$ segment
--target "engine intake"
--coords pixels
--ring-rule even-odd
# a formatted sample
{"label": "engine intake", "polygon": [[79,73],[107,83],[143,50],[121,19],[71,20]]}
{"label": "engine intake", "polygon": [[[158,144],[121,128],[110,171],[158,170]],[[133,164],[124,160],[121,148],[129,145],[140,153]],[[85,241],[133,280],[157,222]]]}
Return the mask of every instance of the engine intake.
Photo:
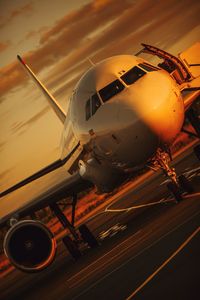
{"label": "engine intake", "polygon": [[52,263],[56,253],[56,241],[51,232],[45,225],[38,221],[29,220],[25,220],[17,223],[10,228],[6,235],[4,239],[4,251],[6,255],[14,266],[22,271],[27,272],[37,272],[42,270],[48,266]]}

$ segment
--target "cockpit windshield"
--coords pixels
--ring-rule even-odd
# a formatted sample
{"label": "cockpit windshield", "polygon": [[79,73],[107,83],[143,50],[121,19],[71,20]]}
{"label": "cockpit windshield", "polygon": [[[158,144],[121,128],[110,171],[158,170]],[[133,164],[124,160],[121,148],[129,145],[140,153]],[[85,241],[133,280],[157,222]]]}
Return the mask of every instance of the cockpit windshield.
{"label": "cockpit windshield", "polygon": [[96,94],[95,94],[91,97],[92,111],[92,115],[96,114],[95,113],[101,105],[101,103],[98,95]]}
{"label": "cockpit windshield", "polygon": [[90,101],[90,99],[88,99],[85,106],[85,110],[86,120],[88,120],[91,116]]}
{"label": "cockpit windshield", "polygon": [[120,80],[119,81],[118,79],[114,81],[108,85],[103,88],[104,89],[99,90],[99,93],[103,101],[105,102],[107,101],[114,96],[119,93],[125,88],[123,84]]}
{"label": "cockpit windshield", "polygon": [[154,71],[159,69],[146,63],[140,63],[139,66],[135,66],[131,69],[121,76],[121,81],[117,79],[106,86],[100,90],[99,89],[99,93],[100,94],[96,93],[89,98],[86,103],[85,108],[85,116],[86,120],[88,120],[94,115],[101,105],[101,101],[99,97],[99,94],[104,103],[105,102],[125,89],[125,85],[122,82],[122,81],[128,85],[131,85],[142,77],[148,72]]}
{"label": "cockpit windshield", "polygon": [[146,72],[138,67],[136,66],[135,66],[127,72],[123,75],[122,74],[121,79],[128,85],[130,85],[137,81],[139,79],[146,74]]}
{"label": "cockpit windshield", "polygon": [[95,114],[98,109],[101,105],[101,103],[98,95],[96,94],[95,94],[91,96],[92,97],[88,99],[85,106],[85,112],[86,120],[90,119],[91,116]]}

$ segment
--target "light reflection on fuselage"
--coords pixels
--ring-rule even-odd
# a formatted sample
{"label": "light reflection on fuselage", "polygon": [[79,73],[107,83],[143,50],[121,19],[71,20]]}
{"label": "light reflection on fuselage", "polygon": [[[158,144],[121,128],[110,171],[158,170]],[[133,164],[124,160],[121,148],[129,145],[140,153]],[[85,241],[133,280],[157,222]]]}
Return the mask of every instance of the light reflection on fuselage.
{"label": "light reflection on fuselage", "polygon": [[[82,145],[89,145],[97,155],[109,160],[115,164],[136,165],[145,163],[155,152],[160,143],[171,144],[182,127],[184,117],[184,108],[179,89],[175,82],[167,72],[153,67],[140,58],[127,55],[122,55],[109,58],[94,66],[81,78],[76,87],[70,103],[70,118],[74,135],[80,141]],[[96,108],[92,108],[94,95],[98,103]],[[144,66],[146,63],[146,70]]]}

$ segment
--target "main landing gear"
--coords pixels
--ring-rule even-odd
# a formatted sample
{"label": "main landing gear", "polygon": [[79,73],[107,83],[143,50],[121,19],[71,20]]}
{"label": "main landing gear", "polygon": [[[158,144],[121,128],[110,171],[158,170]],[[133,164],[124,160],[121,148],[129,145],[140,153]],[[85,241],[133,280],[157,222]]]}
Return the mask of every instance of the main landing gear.
{"label": "main landing gear", "polygon": [[[167,185],[167,186],[169,190],[172,194],[177,202],[181,201],[182,199],[182,194],[183,192],[192,193],[193,189],[190,183],[184,175],[177,176],[175,169],[169,166],[169,163],[171,159],[170,151],[167,150],[169,149],[163,149],[159,148],[153,160],[152,161],[152,166],[150,166],[153,170],[158,169],[162,169],[164,173],[170,180],[170,181]],[[186,113],[186,117],[194,129],[195,133],[188,131],[183,128],[182,131],[190,135],[200,138],[200,119],[197,112],[192,106]],[[195,146],[193,150],[196,156],[200,161],[200,144],[196,146]]]}
{"label": "main landing gear", "polygon": [[50,205],[51,210],[52,210],[64,228],[68,230],[70,234],[65,236],[62,240],[67,249],[71,255],[75,260],[79,259],[82,255],[80,248],[81,244],[86,243],[90,248],[94,248],[98,246],[98,241],[89,229],[85,224],[82,224],[77,230],[74,225],[75,219],[75,210],[77,201],[77,197],[75,194],[72,198],[72,201],[70,205],[72,206],[72,214],[71,223],[68,219],[64,214],[57,203],[54,203]]}
{"label": "main landing gear", "polygon": [[163,172],[170,181],[167,185],[167,187],[177,202],[181,201],[182,199],[182,193],[185,192],[190,193],[193,191],[192,187],[190,183],[184,175],[177,176],[175,169],[169,166],[169,163],[171,159],[170,151],[166,151],[160,148],[157,151],[155,156],[150,167],[154,170],[162,169]]}

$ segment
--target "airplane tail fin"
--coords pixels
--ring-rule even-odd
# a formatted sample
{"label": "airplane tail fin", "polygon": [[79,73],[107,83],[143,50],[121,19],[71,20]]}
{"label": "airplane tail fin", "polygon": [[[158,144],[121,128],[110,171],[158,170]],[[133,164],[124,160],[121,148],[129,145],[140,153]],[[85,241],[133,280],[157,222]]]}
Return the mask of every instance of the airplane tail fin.
{"label": "airplane tail fin", "polygon": [[18,54],[17,57],[19,61],[25,68],[27,70],[31,77],[36,83],[42,91],[46,97],[49,103],[53,109],[57,116],[63,124],[64,124],[66,117],[66,115],[64,111],[54,97],[50,93],[47,89],[41,82],[30,68]]}

